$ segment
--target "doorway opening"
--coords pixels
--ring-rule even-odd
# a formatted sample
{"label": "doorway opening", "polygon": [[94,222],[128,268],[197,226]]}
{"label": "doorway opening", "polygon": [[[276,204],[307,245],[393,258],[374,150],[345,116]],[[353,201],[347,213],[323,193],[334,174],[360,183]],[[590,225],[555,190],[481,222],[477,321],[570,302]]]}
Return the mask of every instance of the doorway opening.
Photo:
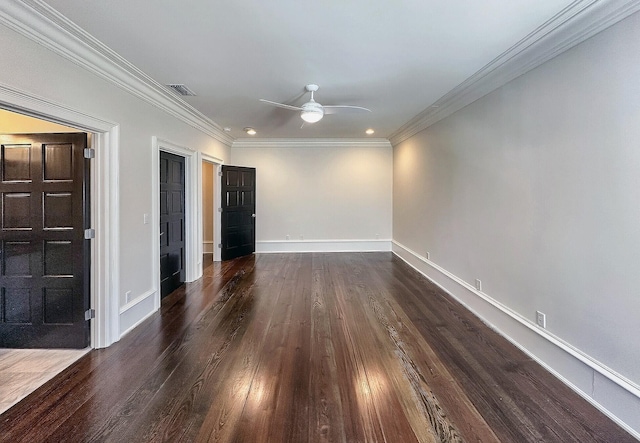
{"label": "doorway opening", "polygon": [[154,306],[155,310],[160,309],[161,295],[161,281],[160,244],[161,232],[160,227],[161,213],[160,200],[161,202],[160,175],[161,153],[171,154],[183,160],[184,182],[184,217],[182,221],[184,228],[184,245],[183,250],[184,282],[189,283],[199,278],[202,274],[202,253],[200,245],[201,233],[201,220],[200,213],[201,203],[198,199],[200,195],[199,184],[201,173],[201,166],[198,152],[194,150],[153,136],[152,141],[153,148],[152,167],[152,183],[153,189],[152,212],[152,220],[153,238],[157,239],[153,244],[152,252],[153,256],[155,289]]}
{"label": "doorway opening", "polygon": [[[61,286],[45,291],[41,301],[36,296],[27,304],[34,305],[34,300],[44,302],[40,310],[45,321],[53,327],[58,322],[63,328],[78,309],[83,311],[90,306],[97,315],[88,324],[82,321],[81,342],[84,349],[57,349],[63,346],[40,338],[35,331],[26,346],[39,349],[0,349],[2,379],[11,380],[10,386],[6,386],[0,399],[0,412],[9,408],[74,362],[92,348],[105,347],[118,340],[117,310],[109,309],[110,303],[109,297],[113,283],[104,273],[117,272],[117,265],[113,264],[109,269],[100,268],[100,263],[112,256],[116,236],[105,232],[112,223],[109,217],[96,215],[96,208],[109,209],[118,196],[105,200],[104,195],[113,175],[104,169],[106,159],[116,158],[117,126],[67,109],[63,110],[50,103],[6,88],[0,91],[0,134],[6,134],[7,141],[24,139],[26,134],[31,134],[31,139],[52,136],[38,146],[30,139],[31,148],[15,143],[2,159],[12,162],[18,157],[40,167],[30,171],[35,181],[42,181],[42,205],[36,205],[31,210],[23,205],[18,205],[39,219],[40,230],[61,238],[35,239],[29,238],[28,229],[13,229],[18,235],[24,234],[26,238],[12,239],[3,237],[3,246],[16,253],[25,248],[25,254],[5,254],[3,262],[3,277],[16,277],[25,284],[27,271],[38,271],[40,267],[49,279],[66,280]],[[79,287],[69,286],[68,260],[63,257],[77,240],[62,238],[71,229],[68,225],[73,217],[83,219],[79,228],[82,238],[86,226],[103,228],[95,239],[84,243],[95,243],[83,252],[85,265],[83,273],[87,273]],[[91,189],[86,194],[85,214],[69,190],[63,189],[71,179],[64,176],[72,172],[69,167],[78,163],[83,156],[71,145],[82,138],[82,147],[99,149],[100,159],[89,166],[84,179]],[[6,309],[7,288],[17,296],[20,292],[20,282],[4,278],[2,308],[4,320],[17,320],[21,311]],[[14,202],[19,204],[21,195],[27,200],[35,200],[38,192],[6,188]],[[84,302],[79,307],[65,302],[64,294],[77,291]],[[22,180],[17,176],[11,180],[4,176],[7,186],[26,186],[30,180]],[[39,218],[34,210],[41,206],[44,210]],[[5,207],[15,222],[16,213]],[[43,247],[39,253],[32,247],[37,244]],[[117,206],[112,215],[117,217]],[[56,349],[44,349],[55,345]]]}
{"label": "doorway opening", "polygon": [[[56,125],[66,126],[74,132],[84,132],[89,134],[94,154],[89,175],[90,187],[90,224],[95,233],[91,241],[90,264],[90,282],[89,293],[92,319],[90,321],[90,347],[95,348],[107,347],[120,338],[119,323],[118,284],[119,280],[119,229],[119,192],[117,181],[119,125],[67,107],[58,105],[26,92],[3,86],[0,90],[0,108],[12,114],[3,114],[7,122],[10,115],[39,119],[47,132],[61,130]],[[21,127],[20,132],[26,132],[25,127]]]}
{"label": "doorway opening", "polygon": [[215,212],[215,204],[214,200],[215,188],[215,184],[214,180],[215,174],[215,168],[213,163],[202,161],[202,219],[203,233],[202,237],[203,259],[203,270],[213,263],[213,257],[215,245],[214,240]]}
{"label": "doorway opening", "polygon": [[219,244],[220,242],[220,202],[221,198],[220,193],[220,174],[222,162],[220,160],[202,153],[202,178],[201,182],[202,198],[202,250],[203,270],[213,263],[221,260]]}

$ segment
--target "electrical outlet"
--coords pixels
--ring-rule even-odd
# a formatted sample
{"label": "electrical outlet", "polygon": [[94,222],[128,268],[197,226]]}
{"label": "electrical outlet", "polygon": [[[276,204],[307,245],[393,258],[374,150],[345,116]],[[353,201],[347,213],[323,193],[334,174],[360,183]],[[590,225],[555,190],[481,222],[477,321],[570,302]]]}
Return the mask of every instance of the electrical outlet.
{"label": "electrical outlet", "polygon": [[475,282],[475,287],[478,291],[482,291],[482,283],[480,279],[476,279]]}
{"label": "electrical outlet", "polygon": [[429,260],[430,260],[430,253],[428,252],[426,252],[426,259]]}
{"label": "electrical outlet", "polygon": [[131,296],[132,292],[130,291],[126,291],[125,296],[125,303],[129,303],[130,302],[132,297]]}
{"label": "electrical outlet", "polygon": [[145,213],[144,215],[143,213],[143,224],[149,224],[149,214]]}
{"label": "electrical outlet", "polygon": [[536,324],[541,327],[546,329],[546,314],[543,313],[539,311],[536,311]]}

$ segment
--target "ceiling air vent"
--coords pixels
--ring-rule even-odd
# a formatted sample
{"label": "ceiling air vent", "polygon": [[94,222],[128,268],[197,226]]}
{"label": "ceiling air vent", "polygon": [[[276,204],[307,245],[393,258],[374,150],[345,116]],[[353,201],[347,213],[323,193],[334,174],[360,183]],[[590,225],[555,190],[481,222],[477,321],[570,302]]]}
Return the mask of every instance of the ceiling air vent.
{"label": "ceiling air vent", "polygon": [[183,96],[196,96],[196,94],[186,86],[183,84],[169,84],[165,86],[169,87],[179,94]]}

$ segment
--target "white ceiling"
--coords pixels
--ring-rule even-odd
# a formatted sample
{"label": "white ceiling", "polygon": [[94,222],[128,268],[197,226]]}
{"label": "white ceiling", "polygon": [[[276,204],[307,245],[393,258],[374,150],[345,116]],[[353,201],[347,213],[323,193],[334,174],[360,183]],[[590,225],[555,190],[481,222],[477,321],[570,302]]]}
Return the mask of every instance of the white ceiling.
{"label": "white ceiling", "polygon": [[[160,83],[184,83],[198,95],[184,100],[221,126],[232,128],[231,137],[247,137],[241,129],[247,126],[255,127],[260,138],[346,138],[365,137],[364,132],[369,127],[376,129],[373,137],[388,137],[411,119],[570,4],[571,0],[324,0],[313,3],[299,0],[187,0],[46,0],[50,5]],[[272,107],[257,100],[261,98],[297,105],[305,103],[304,84],[319,83],[315,99],[323,104],[348,104],[371,108],[371,114],[328,115],[318,123],[300,128],[302,122],[297,112]]]}

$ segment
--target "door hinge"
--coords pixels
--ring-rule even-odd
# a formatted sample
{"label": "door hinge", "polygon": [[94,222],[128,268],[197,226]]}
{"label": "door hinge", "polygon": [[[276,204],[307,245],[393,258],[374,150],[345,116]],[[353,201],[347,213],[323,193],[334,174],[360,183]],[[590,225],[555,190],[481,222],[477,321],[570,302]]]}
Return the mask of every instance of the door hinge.
{"label": "door hinge", "polygon": [[222,244],[220,242],[217,246],[218,248],[222,248]]}
{"label": "door hinge", "polygon": [[85,229],[84,234],[84,238],[87,239],[91,239],[95,238],[95,229],[89,228],[91,229]]}
{"label": "door hinge", "polygon": [[221,206],[219,209],[218,207],[218,212],[222,213],[223,212],[223,208]]}
{"label": "door hinge", "polygon": [[223,176],[223,172],[221,171],[219,171],[218,174],[218,176],[222,177]]}
{"label": "door hinge", "polygon": [[95,149],[89,148],[85,148],[84,151],[84,158],[89,159],[95,158]]}
{"label": "door hinge", "polygon": [[85,321],[96,318],[95,317],[95,309],[89,309],[85,311]]}

